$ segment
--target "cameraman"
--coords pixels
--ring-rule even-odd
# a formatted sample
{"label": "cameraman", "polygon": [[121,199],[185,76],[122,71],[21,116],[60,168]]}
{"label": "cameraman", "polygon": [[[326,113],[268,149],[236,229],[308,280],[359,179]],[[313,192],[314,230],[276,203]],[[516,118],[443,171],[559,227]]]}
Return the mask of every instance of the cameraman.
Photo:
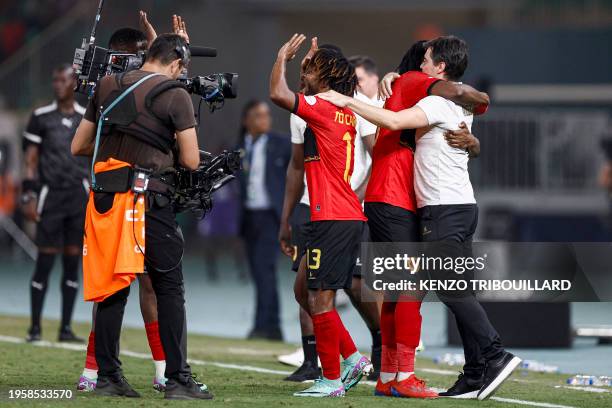
{"label": "cameraman", "polygon": [[[145,326],[145,330],[155,366],[155,375],[153,381],[153,388],[162,392],[165,385],[165,355],[161,346],[158,323],[157,302],[150,278],[147,273],[138,274],[139,301],[141,312]],[[109,39],[108,48],[112,50],[132,54],[146,51],[149,45],[148,34],[142,31],[126,26],[115,31]],[[77,390],[82,391],[93,391],[96,385],[98,368],[95,357],[95,325],[96,303],[92,311],[92,328],[88,338],[87,353],[85,361],[85,366],[79,379]],[[151,44],[157,35],[146,19],[146,13],[141,11],[141,24],[147,33],[152,32],[153,38],[150,42]]]}
{"label": "cameraman", "polygon": [[[175,220],[171,202],[172,182],[172,170],[178,164],[189,169],[196,169],[200,162],[192,101],[189,94],[174,81],[190,61],[187,41],[177,34],[165,34],[157,37],[149,49],[147,60],[141,69],[101,78],[72,144],[72,154],[93,156],[97,125],[102,109],[106,109],[126,90],[140,81],[144,80],[106,116],[95,162],[101,169],[110,162],[123,163],[153,171],[146,194],[145,239],[144,264],[151,279],[157,299],[160,336],[166,356],[166,382],[165,398],[170,399],[212,399],[205,385],[196,382],[186,361],[186,323],[182,269],[183,241],[182,234]],[[108,295],[98,301],[95,336],[96,359],[99,367],[96,394],[139,397],[123,376],[118,355],[122,319],[132,277],[126,283],[108,288]],[[113,215],[113,208],[132,192],[126,191],[94,193],[89,202],[86,229],[86,240],[96,235],[106,214]],[[85,270],[84,281],[95,285],[94,274],[109,273],[103,269],[104,264],[115,260],[112,249],[125,239],[118,224],[112,237],[98,242],[99,254],[87,253],[87,257],[99,256],[100,271]],[[111,191],[101,182],[100,188]],[[89,290],[85,287],[86,300]],[[103,179],[97,172],[97,179]],[[121,214],[118,220],[124,222]]]}

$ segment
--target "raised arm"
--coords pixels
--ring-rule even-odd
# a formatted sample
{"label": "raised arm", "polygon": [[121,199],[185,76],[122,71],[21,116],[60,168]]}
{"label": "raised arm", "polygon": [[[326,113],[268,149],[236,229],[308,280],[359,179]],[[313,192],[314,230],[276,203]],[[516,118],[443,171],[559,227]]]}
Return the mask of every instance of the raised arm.
{"label": "raised arm", "polygon": [[291,235],[289,219],[303,192],[304,188],[304,145],[300,144],[292,143],[292,151],[289,165],[287,169],[286,178],[285,192],[279,232],[279,240],[282,252],[288,256],[293,256],[294,249],[291,243]]}
{"label": "raised arm", "polygon": [[[430,90],[430,94],[443,97],[469,109],[480,106],[488,106],[490,102],[489,96],[485,92],[480,92],[468,85],[455,83],[441,80],[435,83]],[[475,113],[484,113],[485,110],[477,109]]]}
{"label": "raised arm", "polygon": [[148,46],[150,46],[156,38],[157,34],[155,29],[151,23],[149,22],[148,17],[146,12],[140,9],[139,14],[139,22],[141,31],[144,32],[147,39]]}
{"label": "raised arm", "polygon": [[[146,12],[142,10],[139,11],[140,23],[140,28],[145,34],[147,38],[147,42],[149,47],[157,37],[157,33],[153,25],[149,22],[148,17]],[[189,45],[189,37],[187,32],[186,23],[180,15],[172,15],[172,33],[180,35]]]}
{"label": "raised arm", "polygon": [[419,107],[415,107],[396,112],[373,106],[348,96],[339,93],[332,90],[317,95],[321,98],[328,101],[339,107],[347,107],[370,122],[378,126],[393,130],[422,128],[429,125],[428,120],[424,112]]}
{"label": "raised arm", "polygon": [[306,38],[303,34],[294,34],[289,41],[284,44],[280,49],[275,63],[272,70],[270,78],[270,98],[275,105],[293,112],[295,104],[295,94],[288,86],[286,79],[286,63],[294,58],[300,46]]}

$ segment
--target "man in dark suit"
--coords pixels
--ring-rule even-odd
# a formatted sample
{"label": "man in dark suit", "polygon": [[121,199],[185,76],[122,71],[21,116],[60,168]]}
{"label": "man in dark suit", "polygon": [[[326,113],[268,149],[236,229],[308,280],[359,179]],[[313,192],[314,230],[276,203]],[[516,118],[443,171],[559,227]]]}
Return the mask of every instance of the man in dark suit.
{"label": "man in dark suit", "polygon": [[279,304],[276,273],[276,267],[279,249],[277,238],[284,196],[285,176],[291,153],[291,145],[289,137],[278,135],[270,132],[271,122],[269,107],[264,101],[254,100],[246,103],[242,117],[242,147],[245,153],[243,160],[244,171],[240,177],[242,213],[242,233],[245,243],[249,266],[256,288],[256,309],[254,325],[248,338],[262,338],[282,341],[279,318]]}

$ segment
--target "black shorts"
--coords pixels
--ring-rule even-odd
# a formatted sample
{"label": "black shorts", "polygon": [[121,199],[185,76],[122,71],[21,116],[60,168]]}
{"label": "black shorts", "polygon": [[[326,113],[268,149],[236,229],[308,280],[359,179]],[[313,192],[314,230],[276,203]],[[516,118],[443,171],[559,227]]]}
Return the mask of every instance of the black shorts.
{"label": "black shorts", "polygon": [[[361,250],[361,245],[357,246],[357,251],[355,255],[355,265],[353,269],[353,277],[361,278],[362,276]],[[369,228],[367,223],[363,223],[363,227],[362,230],[360,243],[365,242],[370,242],[370,235]]]}
{"label": "black shorts", "polygon": [[307,283],[309,289],[316,289],[333,290],[351,287],[352,279],[352,274],[356,259],[356,254],[359,249],[363,225],[362,221],[355,220],[339,221],[318,221],[310,223],[309,238],[307,245]]}
{"label": "black shorts", "polygon": [[419,242],[419,219],[415,213],[403,208],[380,202],[366,202],[364,207],[370,231],[371,242]]}
{"label": "black shorts", "polygon": [[86,208],[88,197],[88,193],[83,185],[70,189],[50,189],[43,187],[40,194],[38,204],[38,211],[40,219],[37,224],[36,233],[36,243],[38,247],[55,248],[61,248],[67,246],[82,246]]}
{"label": "black shorts", "polygon": [[300,203],[294,210],[290,221],[291,225],[291,233],[292,245],[294,249],[294,253],[292,267],[293,271],[297,272],[301,260],[306,251],[306,244],[308,241],[308,234],[310,227],[310,209],[308,205]]}

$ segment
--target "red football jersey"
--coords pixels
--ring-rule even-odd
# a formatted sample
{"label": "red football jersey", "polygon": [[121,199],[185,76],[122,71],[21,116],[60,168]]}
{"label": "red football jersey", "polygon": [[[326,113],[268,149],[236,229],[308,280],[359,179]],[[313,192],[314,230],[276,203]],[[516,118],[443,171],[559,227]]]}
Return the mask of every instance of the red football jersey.
{"label": "red football jersey", "polygon": [[[413,151],[415,147],[415,130],[399,130],[395,131],[379,128],[373,151],[371,176],[367,186],[365,202],[382,202],[416,212],[416,207],[413,174]],[[386,102],[384,107],[395,112],[413,107],[420,100],[428,96],[431,86],[439,80],[418,71],[409,71],[393,82],[393,94]]]}
{"label": "red football jersey", "polygon": [[310,203],[311,221],[336,220],[367,220],[363,213],[361,205],[350,184],[354,161],[354,143],[356,135],[355,125],[356,118],[353,112],[346,108],[339,108],[334,105],[315,96],[307,96],[298,92],[293,112],[308,124],[304,136],[304,158]]}

